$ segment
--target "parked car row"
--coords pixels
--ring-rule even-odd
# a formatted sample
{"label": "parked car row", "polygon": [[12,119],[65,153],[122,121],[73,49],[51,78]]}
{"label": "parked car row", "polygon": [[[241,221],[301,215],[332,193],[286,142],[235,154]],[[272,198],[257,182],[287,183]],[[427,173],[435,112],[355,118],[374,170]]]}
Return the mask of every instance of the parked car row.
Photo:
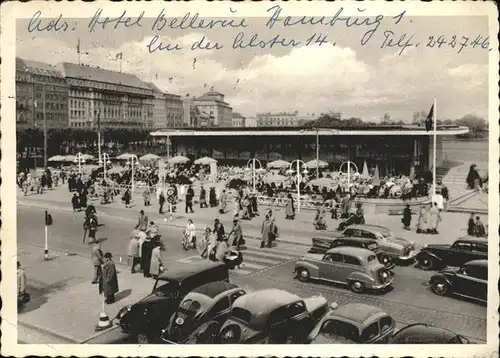
{"label": "parked car row", "polygon": [[[380,308],[360,303],[349,303],[339,307],[336,303],[329,304],[323,296],[302,298],[292,293],[278,289],[267,289],[250,292],[230,282],[226,264],[207,261],[182,265],[162,273],[155,283],[152,293],[133,305],[124,307],[116,316],[117,324],[138,343],[197,344],[264,344],[379,343],[469,343],[467,339],[444,329],[422,324],[412,325],[395,332],[396,321]],[[368,249],[365,259],[368,263],[368,255],[376,258],[369,261],[376,270],[387,270]],[[361,271],[356,277],[363,280]]]}
{"label": "parked car row", "polygon": [[455,294],[487,302],[487,287],[488,269],[487,265],[488,243],[486,238],[466,237],[456,240],[452,245],[436,244],[424,246],[417,254],[414,243],[397,237],[388,229],[381,226],[360,224],[348,226],[342,233],[335,233],[331,236],[313,237],[311,249],[295,265],[294,272],[300,281],[315,279],[348,285],[353,292],[361,293],[367,290],[383,291],[389,288],[394,280],[394,273],[390,270],[395,267],[395,263],[416,262],[416,266],[425,270],[436,269],[440,271],[431,277],[429,283],[433,292],[439,295]]}

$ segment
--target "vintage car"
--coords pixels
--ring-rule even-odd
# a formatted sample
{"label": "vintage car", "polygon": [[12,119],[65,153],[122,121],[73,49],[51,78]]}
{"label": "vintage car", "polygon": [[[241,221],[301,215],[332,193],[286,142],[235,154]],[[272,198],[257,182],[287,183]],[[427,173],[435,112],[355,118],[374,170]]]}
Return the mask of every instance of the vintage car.
{"label": "vintage car", "polygon": [[308,337],[306,343],[315,344],[330,344],[349,343],[364,344],[387,343],[389,339],[394,332],[395,326],[395,320],[380,308],[360,303],[349,303],[339,307],[335,304],[331,305],[332,310],[325,315],[312,331]]}
{"label": "vintage car", "polygon": [[381,250],[391,257],[394,261],[401,262],[412,262],[414,259],[416,254],[414,242],[399,238],[389,229],[382,226],[365,224],[356,224],[348,227],[340,233],[328,233],[336,238],[343,237],[356,237],[376,240]]}
{"label": "vintage car", "polygon": [[397,331],[389,340],[389,344],[468,344],[471,342],[466,338],[446,329],[422,323],[409,325]]}
{"label": "vintage car", "polygon": [[441,296],[453,294],[475,299],[485,302],[487,301],[488,285],[488,264],[487,260],[473,260],[458,268],[447,268],[433,275],[430,279],[429,283],[433,292]]}
{"label": "vintage car", "polygon": [[319,237],[314,237],[312,240],[313,244],[312,248],[307,253],[318,253],[325,254],[329,249],[337,247],[346,246],[364,248],[373,251],[378,259],[385,267],[390,269],[395,266],[393,259],[381,249],[376,239],[356,237],[327,238]]}
{"label": "vintage car", "polygon": [[188,293],[197,287],[209,282],[220,281],[228,281],[229,273],[226,265],[218,262],[203,261],[186,264],[179,264],[179,266],[170,268],[159,275],[156,281],[151,294],[145,297],[135,304],[124,307],[118,312],[117,319],[117,323],[125,333],[135,336],[138,343],[143,344],[158,340],[162,329],[166,327],[172,314],[174,313],[180,302]]}
{"label": "vintage car", "polygon": [[314,326],[329,310],[328,303],[325,298],[318,296],[303,299],[296,295],[279,289],[267,289],[249,293],[237,299],[233,304],[229,318],[221,327],[217,342],[224,344],[283,344],[288,343],[299,344],[304,343]]}
{"label": "vintage car", "polygon": [[386,289],[392,285],[395,274],[378,261],[376,256],[372,251],[362,248],[344,246],[328,250],[325,254],[313,254],[307,253],[299,260],[295,264],[294,272],[301,281],[307,281],[311,279],[316,279],[349,285],[352,291],[356,293],[361,293],[367,289],[380,291]]}
{"label": "vintage car", "polygon": [[442,244],[431,244],[423,247],[417,255],[416,257],[417,263],[417,267],[427,270],[438,270],[448,266],[460,267],[467,262],[474,260],[487,259],[488,255],[488,242],[486,238],[479,238],[467,236],[456,240],[452,245]]}
{"label": "vintage car", "polygon": [[244,290],[236,285],[222,281],[205,284],[196,288],[184,297],[176,311],[172,316],[168,326],[162,332],[162,339],[168,343],[213,343],[220,327],[225,321],[229,315],[231,307],[234,301],[246,293]]}

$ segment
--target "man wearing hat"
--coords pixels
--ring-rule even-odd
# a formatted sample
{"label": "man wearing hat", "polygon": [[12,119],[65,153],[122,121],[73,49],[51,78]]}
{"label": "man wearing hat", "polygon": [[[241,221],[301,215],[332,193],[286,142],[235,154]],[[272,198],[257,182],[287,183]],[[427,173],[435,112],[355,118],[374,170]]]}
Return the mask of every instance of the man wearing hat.
{"label": "man wearing hat", "polygon": [[233,234],[234,238],[233,243],[232,241],[232,246],[235,246],[238,251],[240,249],[240,245],[242,242],[243,237],[242,233],[242,229],[238,219],[235,218],[233,221],[233,227],[231,233]]}
{"label": "man wearing hat", "polygon": [[94,275],[92,281],[93,284],[97,284],[101,278],[102,274],[101,266],[103,263],[104,259],[103,254],[101,250],[100,245],[95,239],[91,239],[90,244],[92,245],[91,248],[91,259],[94,269]]}
{"label": "man wearing hat", "polygon": [[104,262],[102,266],[102,278],[101,282],[100,293],[104,294],[106,304],[111,304],[115,302],[115,294],[119,291],[117,275],[116,268],[114,263],[110,252],[106,252],[104,255]]}
{"label": "man wearing hat", "polygon": [[153,248],[154,248],[150,238],[146,236],[141,248],[140,252],[141,254],[141,268],[143,269],[143,273],[144,277],[151,277],[150,270],[151,259],[152,253]]}

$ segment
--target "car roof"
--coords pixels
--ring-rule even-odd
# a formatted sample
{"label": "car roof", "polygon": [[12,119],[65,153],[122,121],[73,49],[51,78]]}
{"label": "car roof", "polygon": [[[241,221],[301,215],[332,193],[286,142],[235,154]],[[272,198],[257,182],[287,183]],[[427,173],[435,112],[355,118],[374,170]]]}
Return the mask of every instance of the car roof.
{"label": "car roof", "polygon": [[372,238],[368,238],[356,236],[347,236],[343,237],[335,238],[334,241],[342,240],[347,241],[351,241],[368,242],[376,242],[376,240]]}
{"label": "car roof", "polygon": [[392,231],[388,228],[383,226],[368,224],[355,224],[347,227],[347,228],[360,229],[372,230],[377,231],[381,231],[389,232]]}
{"label": "car roof", "polygon": [[474,243],[488,244],[488,239],[486,238],[470,236],[466,236],[464,237],[459,238],[455,241],[462,241]]}
{"label": "car roof", "polygon": [[395,339],[395,343],[399,342],[401,336],[417,336],[423,339],[430,336],[434,337],[438,336],[441,342],[446,342],[457,336],[457,334],[449,330],[442,328],[430,325],[423,323],[418,323],[409,325],[401,329],[393,335],[393,339]]}
{"label": "car roof", "polygon": [[339,307],[336,309],[329,312],[328,318],[342,318],[346,320],[351,321],[355,323],[360,327],[362,327],[364,322],[371,319],[375,316],[381,317],[387,315],[383,310],[377,307],[372,306],[361,303],[349,303]]}
{"label": "car roof", "polygon": [[363,257],[363,258],[373,254],[373,252],[367,249],[363,248],[354,247],[348,246],[341,246],[339,247],[333,248],[327,251],[327,253],[336,253],[350,255],[350,256]]}
{"label": "car roof", "polygon": [[466,263],[465,265],[470,266],[475,266],[488,267],[488,261],[483,259],[484,260],[473,260]]}
{"label": "car roof", "polygon": [[238,287],[237,285],[230,283],[222,281],[216,281],[214,282],[207,283],[198,287],[191,291],[193,293],[201,294],[208,297],[213,298],[224,292]]}
{"label": "car roof", "polygon": [[240,297],[234,302],[233,307],[239,307],[247,310],[253,313],[258,314],[269,313],[282,306],[301,300],[300,297],[287,291],[272,288],[274,289],[265,289],[252,292]]}
{"label": "car roof", "polygon": [[191,276],[195,275],[201,272],[209,269],[218,267],[226,265],[220,262],[214,262],[206,260],[202,260],[204,261],[191,262],[188,264],[180,264],[169,269],[161,273],[158,277],[158,281],[179,281]]}

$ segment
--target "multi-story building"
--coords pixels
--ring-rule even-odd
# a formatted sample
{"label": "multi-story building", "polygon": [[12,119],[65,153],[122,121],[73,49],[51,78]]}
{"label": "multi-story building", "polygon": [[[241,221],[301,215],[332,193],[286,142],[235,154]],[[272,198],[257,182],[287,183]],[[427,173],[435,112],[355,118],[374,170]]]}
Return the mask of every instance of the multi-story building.
{"label": "multi-story building", "polygon": [[232,123],[232,127],[245,127],[245,117],[243,117],[240,113],[234,112],[233,111]]}
{"label": "multi-story building", "polygon": [[183,128],[183,102],[181,96],[169,93],[165,93],[166,120],[167,127],[172,128]]}
{"label": "multi-story building", "polygon": [[245,120],[245,127],[257,127],[257,119],[254,117],[246,117]]}
{"label": "multi-story building", "polygon": [[79,65],[65,62],[58,65],[69,86],[69,127],[76,128],[95,128],[100,124],[101,128],[149,129],[153,121],[155,97],[151,88],[144,82],[134,75],[83,65]]}
{"label": "multi-story building", "polygon": [[152,122],[150,126],[152,129],[156,129],[167,128],[166,102],[165,95],[154,83],[150,82],[145,83],[152,89],[154,97]]}
{"label": "multi-story building", "polygon": [[197,106],[201,113],[203,113],[210,117],[213,117],[213,125],[220,127],[232,127],[232,109],[229,104],[224,101],[224,96],[221,92],[216,92],[213,87],[207,92],[200,97],[196,98],[193,102],[194,105]]}
{"label": "multi-story building", "polygon": [[257,127],[296,127],[299,123],[299,115],[298,110],[294,112],[262,113],[257,114]]}
{"label": "multi-story building", "polygon": [[16,125],[21,129],[32,128],[36,127],[43,128],[43,115],[45,109],[45,118],[47,128],[67,128],[69,123],[68,120],[68,97],[69,89],[65,79],[60,71],[53,66],[44,63],[16,58]]}

